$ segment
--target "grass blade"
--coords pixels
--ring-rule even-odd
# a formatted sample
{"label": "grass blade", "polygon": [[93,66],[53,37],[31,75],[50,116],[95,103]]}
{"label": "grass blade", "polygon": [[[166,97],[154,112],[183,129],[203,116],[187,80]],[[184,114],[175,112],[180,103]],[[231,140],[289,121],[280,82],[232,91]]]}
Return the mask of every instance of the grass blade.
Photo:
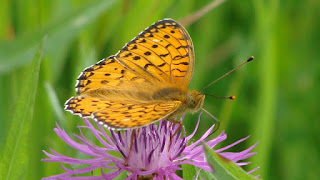
{"label": "grass blade", "polygon": [[60,103],[56,92],[53,87],[49,82],[45,82],[44,87],[45,85],[46,92],[48,96],[49,100],[50,103],[52,108],[55,113],[54,113],[56,116],[60,126],[64,128],[65,127],[66,127],[65,123],[64,112],[63,107],[61,107],[61,103]]}
{"label": "grass blade", "polygon": [[26,171],[24,171],[28,166],[28,145],[32,119],[33,115],[34,105],[35,100],[38,81],[40,68],[40,64],[42,59],[43,49],[43,42],[38,49],[33,59],[33,62],[28,70],[26,74],[27,74],[23,82],[25,83],[22,87],[18,101],[13,112],[13,118],[9,126],[7,135],[5,139],[5,142],[2,147],[2,160],[0,166],[1,171],[0,176],[4,179],[22,179]]}

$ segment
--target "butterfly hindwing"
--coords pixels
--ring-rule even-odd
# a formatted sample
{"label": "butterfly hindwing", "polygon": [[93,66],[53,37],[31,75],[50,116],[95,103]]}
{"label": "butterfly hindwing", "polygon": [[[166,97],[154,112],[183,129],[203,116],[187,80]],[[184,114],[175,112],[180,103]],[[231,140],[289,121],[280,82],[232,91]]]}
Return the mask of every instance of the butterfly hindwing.
{"label": "butterfly hindwing", "polygon": [[102,100],[97,98],[87,97],[73,97],[68,100],[65,105],[65,109],[72,112],[74,114],[80,115],[82,117],[90,117],[112,129],[123,129],[134,128],[144,126],[157,121],[163,119],[172,113],[176,111],[180,104],[180,101],[161,101],[149,103],[145,103],[129,102],[123,103],[106,100]]}
{"label": "butterfly hindwing", "polygon": [[167,82],[187,87],[190,81],[193,72],[194,60],[194,53],[192,41],[189,35],[182,25],[171,19],[165,19],[157,22],[142,32],[125,46],[116,56],[117,59],[128,68],[137,70],[140,74],[144,73],[147,76],[152,76],[154,80],[162,82]]}
{"label": "butterfly hindwing", "polygon": [[117,103],[113,101],[109,100],[101,100],[100,98],[86,97],[77,96],[69,99],[65,104],[65,110],[72,112],[74,114],[80,115],[82,117],[88,117],[93,118],[92,114],[95,112],[102,111],[100,110],[119,108],[130,105],[135,104],[133,103],[127,103],[125,104],[121,103]]}
{"label": "butterfly hindwing", "polygon": [[93,113],[94,119],[99,122],[100,122],[110,128],[115,129],[124,129],[141,127],[158,121],[164,119],[170,115],[171,113],[175,112],[180,105],[181,101],[160,101],[158,102],[146,103],[136,104],[132,104],[117,108],[110,108]]}

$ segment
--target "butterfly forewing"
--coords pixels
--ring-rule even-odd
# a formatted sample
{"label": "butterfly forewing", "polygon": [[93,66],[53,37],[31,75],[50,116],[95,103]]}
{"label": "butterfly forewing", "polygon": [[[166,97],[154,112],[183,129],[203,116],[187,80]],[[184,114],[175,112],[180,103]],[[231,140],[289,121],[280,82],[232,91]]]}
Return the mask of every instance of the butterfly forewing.
{"label": "butterfly forewing", "polygon": [[187,87],[190,81],[193,72],[194,60],[194,52],[192,42],[190,37],[186,30],[179,24],[175,21],[170,19],[164,19],[166,20],[159,21],[152,25],[127,44],[116,56],[117,59],[127,67],[133,69],[137,69],[137,71],[144,71],[145,76],[151,76],[157,81],[175,84]]}
{"label": "butterfly forewing", "polygon": [[110,57],[102,60],[96,64],[85,69],[78,78],[78,81],[76,86],[76,90],[79,95],[83,94],[88,91],[97,89],[101,88],[108,89],[122,89],[129,86],[134,87],[138,84],[145,84],[143,83],[151,84],[155,84],[146,78],[136,73],[120,64],[116,59],[115,61],[114,55]]}

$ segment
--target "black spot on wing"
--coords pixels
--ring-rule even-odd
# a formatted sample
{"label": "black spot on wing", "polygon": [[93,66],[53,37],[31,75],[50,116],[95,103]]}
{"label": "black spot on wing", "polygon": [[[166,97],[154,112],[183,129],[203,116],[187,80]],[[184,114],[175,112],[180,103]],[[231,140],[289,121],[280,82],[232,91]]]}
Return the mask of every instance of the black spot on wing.
{"label": "black spot on wing", "polygon": [[147,63],[149,64],[145,64],[144,69],[148,70],[146,69],[150,66],[154,66],[154,64],[153,64]]}
{"label": "black spot on wing", "polygon": [[181,62],[179,63],[173,63],[173,65],[189,65],[189,62]]}
{"label": "black spot on wing", "polygon": [[188,54],[181,56],[183,55],[176,55],[174,58],[173,56],[173,60],[180,60],[181,59],[189,56],[189,53],[186,53]]}

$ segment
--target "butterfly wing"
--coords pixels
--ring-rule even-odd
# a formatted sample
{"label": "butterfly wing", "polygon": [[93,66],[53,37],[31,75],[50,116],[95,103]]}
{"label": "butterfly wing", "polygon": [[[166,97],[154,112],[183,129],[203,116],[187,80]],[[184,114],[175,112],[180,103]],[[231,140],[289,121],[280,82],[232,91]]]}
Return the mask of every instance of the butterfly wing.
{"label": "butterfly wing", "polygon": [[116,58],[120,63],[124,65],[129,69],[135,70],[138,73],[146,77],[150,77],[156,81],[178,85],[186,88],[190,81],[193,73],[194,61],[194,51],[191,39],[188,33],[181,24],[171,19],[165,19],[155,23],[143,31],[135,38],[128,43],[127,43],[125,47],[117,53]]}
{"label": "butterfly wing", "polygon": [[123,103],[115,102],[89,97],[72,97],[66,104],[66,110],[70,111],[83,117],[89,117],[103,124],[112,129],[122,129],[135,128],[147,125],[166,118],[174,112],[180,105],[181,101],[163,101],[148,103],[128,103],[130,102]]}
{"label": "butterfly wing", "polygon": [[71,97],[65,104],[65,110],[72,112],[72,113],[80,116],[83,117],[93,118],[93,113],[96,112],[107,109],[118,108],[120,108],[126,106],[132,105],[135,103],[128,103],[124,104],[116,102],[109,100],[101,100],[100,98],[88,97],[76,96],[78,97]]}
{"label": "butterfly wing", "polygon": [[120,108],[111,108],[100,111],[93,113],[94,119],[97,121],[102,122],[108,127],[114,129],[124,129],[141,127],[158,121],[166,118],[176,111],[176,110],[180,105],[180,101],[162,101],[156,102],[140,104],[127,105]]}
{"label": "butterfly wing", "polygon": [[120,51],[114,56],[104,59],[97,63],[85,69],[78,78],[78,82],[76,86],[76,90],[79,95],[90,90],[101,88],[116,89],[124,88],[129,86],[133,87],[139,84],[145,84],[154,85],[166,83],[170,83],[187,88],[193,73],[194,61],[194,52],[192,42],[189,35],[182,25],[171,19],[166,19],[157,22],[142,32],[135,38],[131,41]]}
{"label": "butterfly wing", "polygon": [[153,81],[148,80],[147,77],[142,76],[127,68],[121,64],[116,60],[114,56],[111,56],[102,60],[94,65],[87,68],[82,72],[78,78],[78,81],[76,85],[76,90],[78,95],[85,94],[91,90],[102,88],[107,89],[123,89],[129,86],[134,87],[140,84],[149,84],[154,85]]}

